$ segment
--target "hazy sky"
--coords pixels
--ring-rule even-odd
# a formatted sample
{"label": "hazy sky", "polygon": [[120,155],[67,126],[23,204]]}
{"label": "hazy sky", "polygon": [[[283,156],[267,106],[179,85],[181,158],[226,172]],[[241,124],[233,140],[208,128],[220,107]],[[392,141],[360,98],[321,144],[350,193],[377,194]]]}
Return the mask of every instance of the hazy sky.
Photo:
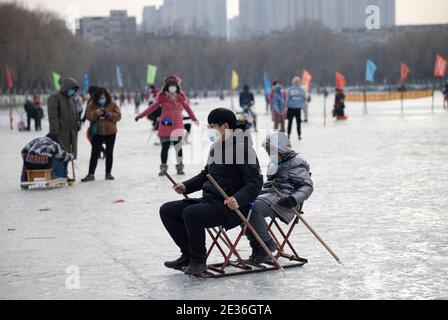
{"label": "hazy sky", "polygon": [[[78,16],[107,15],[110,9],[127,9],[130,15],[136,16],[139,23],[142,18],[142,8],[146,5],[161,5],[163,0],[90,0],[18,0],[26,4],[31,8],[42,7],[56,11],[65,16],[69,14]],[[417,24],[440,23],[448,23],[448,0],[397,0],[397,24]],[[238,14],[238,0],[228,0],[228,6],[229,16],[232,17]],[[0,0],[0,2],[11,1],[9,0]]]}

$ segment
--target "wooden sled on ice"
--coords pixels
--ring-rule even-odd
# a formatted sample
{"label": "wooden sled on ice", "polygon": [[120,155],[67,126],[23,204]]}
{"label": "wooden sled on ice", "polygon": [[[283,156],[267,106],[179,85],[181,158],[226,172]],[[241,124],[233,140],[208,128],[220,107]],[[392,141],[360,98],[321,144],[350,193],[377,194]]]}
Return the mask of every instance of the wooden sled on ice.
{"label": "wooden sled on ice", "polygon": [[27,182],[21,182],[21,189],[50,189],[59,188],[70,185],[70,184],[67,178],[63,178],[53,179],[53,169],[48,169],[44,170],[26,170],[27,176]]}

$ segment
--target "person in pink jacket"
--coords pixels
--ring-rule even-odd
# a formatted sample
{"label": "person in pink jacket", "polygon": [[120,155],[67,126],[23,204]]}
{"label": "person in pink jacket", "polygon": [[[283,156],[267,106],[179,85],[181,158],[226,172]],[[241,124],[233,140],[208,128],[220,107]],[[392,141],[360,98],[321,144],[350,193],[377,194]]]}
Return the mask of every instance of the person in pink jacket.
{"label": "person in pink jacket", "polygon": [[200,125],[196,117],[188,103],[186,95],[182,92],[178,77],[173,75],[168,77],[164,81],[165,84],[162,90],[158,95],[155,102],[151,104],[148,108],[136,117],[135,122],[151,114],[161,107],[162,111],[159,122],[158,133],[162,145],[161,156],[161,163],[159,176],[163,176],[168,169],[167,161],[170,145],[174,145],[177,156],[177,174],[181,175],[185,174],[183,162],[182,143],[185,134],[183,118],[183,110],[185,110],[196,125]]}

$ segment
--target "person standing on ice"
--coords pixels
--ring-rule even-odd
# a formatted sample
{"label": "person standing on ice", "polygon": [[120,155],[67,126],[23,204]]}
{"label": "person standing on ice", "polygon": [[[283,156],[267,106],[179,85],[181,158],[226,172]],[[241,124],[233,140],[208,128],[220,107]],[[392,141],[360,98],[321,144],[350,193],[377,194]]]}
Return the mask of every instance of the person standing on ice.
{"label": "person standing on ice", "polygon": [[305,106],[306,102],[306,95],[305,91],[301,88],[301,81],[300,77],[294,77],[292,81],[292,86],[287,91],[286,105],[287,109],[288,127],[288,138],[290,138],[292,130],[293,121],[296,119],[297,125],[297,131],[299,140],[301,140],[301,124],[302,120],[301,117],[301,113]]}
{"label": "person standing on ice", "polygon": [[345,95],[342,89],[337,87],[336,91],[335,102],[333,112],[333,117],[334,117],[338,120],[346,120],[347,118],[345,115]]}
{"label": "person standing on ice", "polygon": [[243,110],[244,112],[248,111],[253,119],[253,123],[255,131],[257,132],[257,116],[253,109],[255,102],[254,94],[250,91],[250,86],[246,84],[246,85],[243,86],[243,90],[240,94],[239,100],[240,104],[240,106]]}
{"label": "person standing on ice", "polygon": [[271,109],[273,117],[274,125],[274,130],[278,130],[279,126],[281,132],[285,132],[285,124],[286,102],[286,93],[284,92],[282,84],[277,80],[274,84],[273,89],[270,96],[270,101]]}
{"label": "person standing on ice", "polygon": [[[75,159],[77,158],[78,138],[78,133],[81,128],[80,118],[73,100],[73,98],[79,90],[79,86],[76,80],[72,78],[67,78],[62,81],[62,83],[60,91],[53,94],[48,98],[48,114],[50,133],[54,135],[58,138],[59,143],[65,151],[73,154]],[[61,162],[55,161],[56,164],[63,173],[63,177],[68,178],[68,162]]]}
{"label": "person standing on ice", "polygon": [[148,107],[145,111],[138,115],[134,120],[137,121],[151,114],[161,107],[161,114],[158,129],[158,134],[162,146],[161,153],[161,163],[159,176],[163,176],[168,169],[168,155],[170,146],[174,145],[177,157],[177,163],[176,167],[178,175],[184,175],[183,155],[182,148],[182,142],[185,134],[183,118],[183,111],[184,109],[195,124],[199,125],[198,121],[187,101],[187,97],[182,91],[179,82],[179,78],[173,75],[168,77],[164,81],[165,84],[162,90],[158,95],[155,102]]}
{"label": "person standing on ice", "polygon": [[[269,155],[271,160],[267,172],[268,181],[264,185],[260,195],[257,197],[253,211],[249,221],[260,237],[273,252],[278,248],[269,233],[265,217],[279,218],[284,223],[289,224],[296,217],[290,209],[297,207],[310,197],[314,190],[308,163],[297,153],[292,149],[290,141],[285,133],[276,132],[268,136],[263,143],[263,147]],[[269,257],[257,241],[251,232],[247,230],[246,235],[250,242],[252,252],[249,261],[257,265],[267,262]],[[285,197],[280,198],[273,190],[274,185]]]}
{"label": "person standing on ice", "polygon": [[447,108],[448,108],[448,80],[445,84],[443,92],[444,100],[444,109]]}
{"label": "person standing on ice", "polygon": [[[213,142],[207,163],[203,171],[188,181],[176,185],[172,188],[179,194],[190,194],[202,190],[202,199],[187,199],[164,204],[160,209],[161,219],[165,227],[182,253],[179,259],[163,264],[168,268],[178,270],[187,267],[185,274],[194,276],[201,275],[207,268],[206,262],[207,256],[205,244],[206,239],[205,234],[207,228],[222,226],[229,230],[242,224],[240,218],[233,210],[238,209],[247,216],[252,202],[257,198],[263,184],[263,179],[258,160],[250,139],[240,130],[235,130],[237,126],[237,119],[234,113],[227,109],[220,108],[212,111],[208,117],[209,138]],[[209,173],[231,197],[225,200],[208,179]]]}
{"label": "person standing on ice", "polygon": [[106,164],[106,171],[105,180],[115,180],[111,173],[113,164],[113,153],[117,131],[117,124],[121,119],[121,112],[119,106],[114,102],[112,100],[110,93],[104,88],[98,88],[94,93],[91,103],[87,106],[86,115],[91,124],[90,129],[91,140],[92,148],[89,166],[89,173],[81,182],[90,182],[95,181],[95,173],[99,157],[102,149],[102,145],[105,144]]}

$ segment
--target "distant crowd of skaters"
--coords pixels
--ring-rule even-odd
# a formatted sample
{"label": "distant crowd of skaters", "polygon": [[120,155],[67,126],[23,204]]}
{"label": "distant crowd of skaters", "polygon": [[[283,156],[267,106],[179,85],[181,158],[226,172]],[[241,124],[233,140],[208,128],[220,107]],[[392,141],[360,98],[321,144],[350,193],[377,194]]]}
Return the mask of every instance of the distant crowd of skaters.
{"label": "distant crowd of skaters", "polygon": [[[200,125],[181,86],[181,80],[175,74],[164,79],[164,84],[159,92],[154,85],[146,93],[124,94],[113,97],[107,89],[93,86],[88,89],[89,96],[85,113],[83,109],[84,95],[80,93],[79,86],[75,79],[67,78],[62,81],[61,89],[48,98],[48,117],[50,133],[47,137],[33,140],[24,150],[33,156],[24,156],[23,173],[28,169],[45,168],[53,168],[55,178],[68,178],[68,161],[77,158],[78,134],[84,122],[89,121],[90,125],[87,131],[87,137],[92,146],[88,173],[81,181],[86,182],[95,181],[95,173],[99,159],[105,159],[105,180],[114,180],[112,173],[114,148],[117,132],[117,123],[121,120],[122,112],[119,106],[124,104],[126,99],[128,103],[133,99],[136,114],[135,121],[146,118],[152,121],[153,130],[157,131],[161,147],[160,158],[161,162],[159,175],[162,176],[168,169],[168,156],[171,145],[176,149],[176,172],[180,175],[185,174],[184,170],[182,146],[191,131],[191,123],[184,123],[187,119],[194,124]],[[302,86],[300,77],[293,77],[291,87],[286,88],[278,81],[274,82],[271,92],[266,97],[268,108],[272,114],[273,128],[281,132],[287,132],[287,137],[291,137],[294,119],[296,123],[298,139],[302,139],[301,122],[308,122],[308,106],[311,99]],[[244,130],[252,128],[257,130],[257,115],[254,111],[255,98],[248,85],[245,85],[239,99],[241,110],[237,128]],[[25,110],[27,114],[27,130],[31,130],[30,121],[34,118],[36,130],[41,130],[41,119],[45,116],[38,96],[34,96],[34,100],[25,102]],[[344,117],[344,93],[338,89],[333,114],[337,118]],[[140,113],[140,106],[146,100],[150,106]],[[61,147],[44,148],[45,144],[55,144]],[[28,161],[32,159],[45,159],[49,161]],[[27,175],[22,173],[22,181]],[[58,151],[65,151],[67,155]],[[287,129],[285,123],[288,119]]]}

